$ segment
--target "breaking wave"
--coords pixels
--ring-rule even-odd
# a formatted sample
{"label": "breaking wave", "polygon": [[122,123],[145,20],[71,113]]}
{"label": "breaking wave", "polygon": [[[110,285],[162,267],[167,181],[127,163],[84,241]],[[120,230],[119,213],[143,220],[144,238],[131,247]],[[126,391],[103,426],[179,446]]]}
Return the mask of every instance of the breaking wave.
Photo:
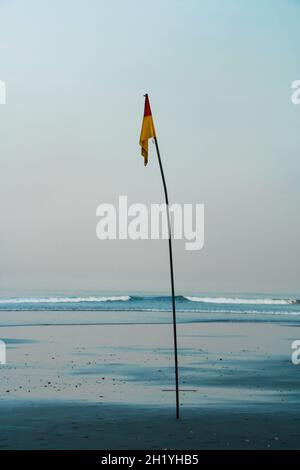
{"label": "breaking wave", "polygon": [[93,296],[83,297],[59,297],[37,298],[20,298],[0,299],[0,304],[25,304],[29,303],[29,304],[64,303],[83,303],[87,302],[91,303],[100,302],[107,302],[128,301],[132,297],[125,295],[123,296],[97,297]]}
{"label": "breaking wave", "polygon": [[184,296],[185,299],[192,302],[210,303],[219,304],[237,304],[242,305],[240,304],[249,305],[285,305],[296,304],[300,303],[300,301],[296,299],[280,299],[260,298],[254,299],[256,298],[238,298],[216,297],[204,297],[188,296]]}

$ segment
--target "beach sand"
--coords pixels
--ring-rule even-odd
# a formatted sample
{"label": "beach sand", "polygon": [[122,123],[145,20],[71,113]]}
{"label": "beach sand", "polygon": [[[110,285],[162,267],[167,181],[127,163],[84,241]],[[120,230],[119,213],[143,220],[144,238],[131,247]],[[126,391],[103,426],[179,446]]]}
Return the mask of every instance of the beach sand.
{"label": "beach sand", "polygon": [[181,420],[175,421],[174,371],[172,349],[172,324],[22,326],[1,328],[1,339],[7,343],[7,365],[0,367],[0,449],[199,449],[300,449],[300,367],[291,363],[291,342],[300,338],[299,326],[290,323],[211,323],[179,324],[179,348]]}

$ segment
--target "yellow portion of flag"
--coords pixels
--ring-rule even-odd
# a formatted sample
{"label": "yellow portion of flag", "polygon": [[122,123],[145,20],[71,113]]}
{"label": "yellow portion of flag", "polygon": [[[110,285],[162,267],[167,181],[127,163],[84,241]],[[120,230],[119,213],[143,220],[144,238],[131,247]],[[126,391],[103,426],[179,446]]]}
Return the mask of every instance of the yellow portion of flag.
{"label": "yellow portion of flag", "polygon": [[139,144],[140,144],[141,148],[141,154],[144,158],[144,165],[146,166],[148,162],[148,139],[152,138],[156,136],[153,120],[152,115],[147,115],[149,116],[144,116],[142,126]]}

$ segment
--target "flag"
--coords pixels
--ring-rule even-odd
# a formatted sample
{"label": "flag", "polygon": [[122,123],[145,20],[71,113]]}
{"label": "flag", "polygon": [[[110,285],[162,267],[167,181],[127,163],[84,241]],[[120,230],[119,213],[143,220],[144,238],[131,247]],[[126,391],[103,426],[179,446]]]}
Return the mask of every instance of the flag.
{"label": "flag", "polygon": [[141,154],[144,158],[144,165],[146,166],[148,162],[148,139],[156,136],[153,120],[151,110],[148,94],[145,95],[145,100],[144,115],[143,119],[142,126],[139,143],[141,147]]}

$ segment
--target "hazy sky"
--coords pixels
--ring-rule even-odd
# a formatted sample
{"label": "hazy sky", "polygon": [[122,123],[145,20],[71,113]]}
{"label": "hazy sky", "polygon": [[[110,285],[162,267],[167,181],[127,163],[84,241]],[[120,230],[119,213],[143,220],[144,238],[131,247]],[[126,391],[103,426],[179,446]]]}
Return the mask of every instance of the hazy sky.
{"label": "hazy sky", "polygon": [[127,292],[144,291],[169,291],[167,241],[99,241],[96,237],[96,207],[102,202],[115,202],[120,194],[128,196],[130,202],[163,202],[163,193],[154,148],[150,143],[150,164],[144,169],[138,145],[143,105],[143,93],[149,92],[172,202],[197,202],[205,204],[205,245],[203,251],[187,252],[182,242],[174,243],[177,292],[300,292],[300,211],[300,107],[291,104],[291,81],[300,78],[300,0],[120,0],[0,0],[0,78],[7,84],[7,105],[0,105],[0,289],[21,292],[27,290],[81,290]]}

